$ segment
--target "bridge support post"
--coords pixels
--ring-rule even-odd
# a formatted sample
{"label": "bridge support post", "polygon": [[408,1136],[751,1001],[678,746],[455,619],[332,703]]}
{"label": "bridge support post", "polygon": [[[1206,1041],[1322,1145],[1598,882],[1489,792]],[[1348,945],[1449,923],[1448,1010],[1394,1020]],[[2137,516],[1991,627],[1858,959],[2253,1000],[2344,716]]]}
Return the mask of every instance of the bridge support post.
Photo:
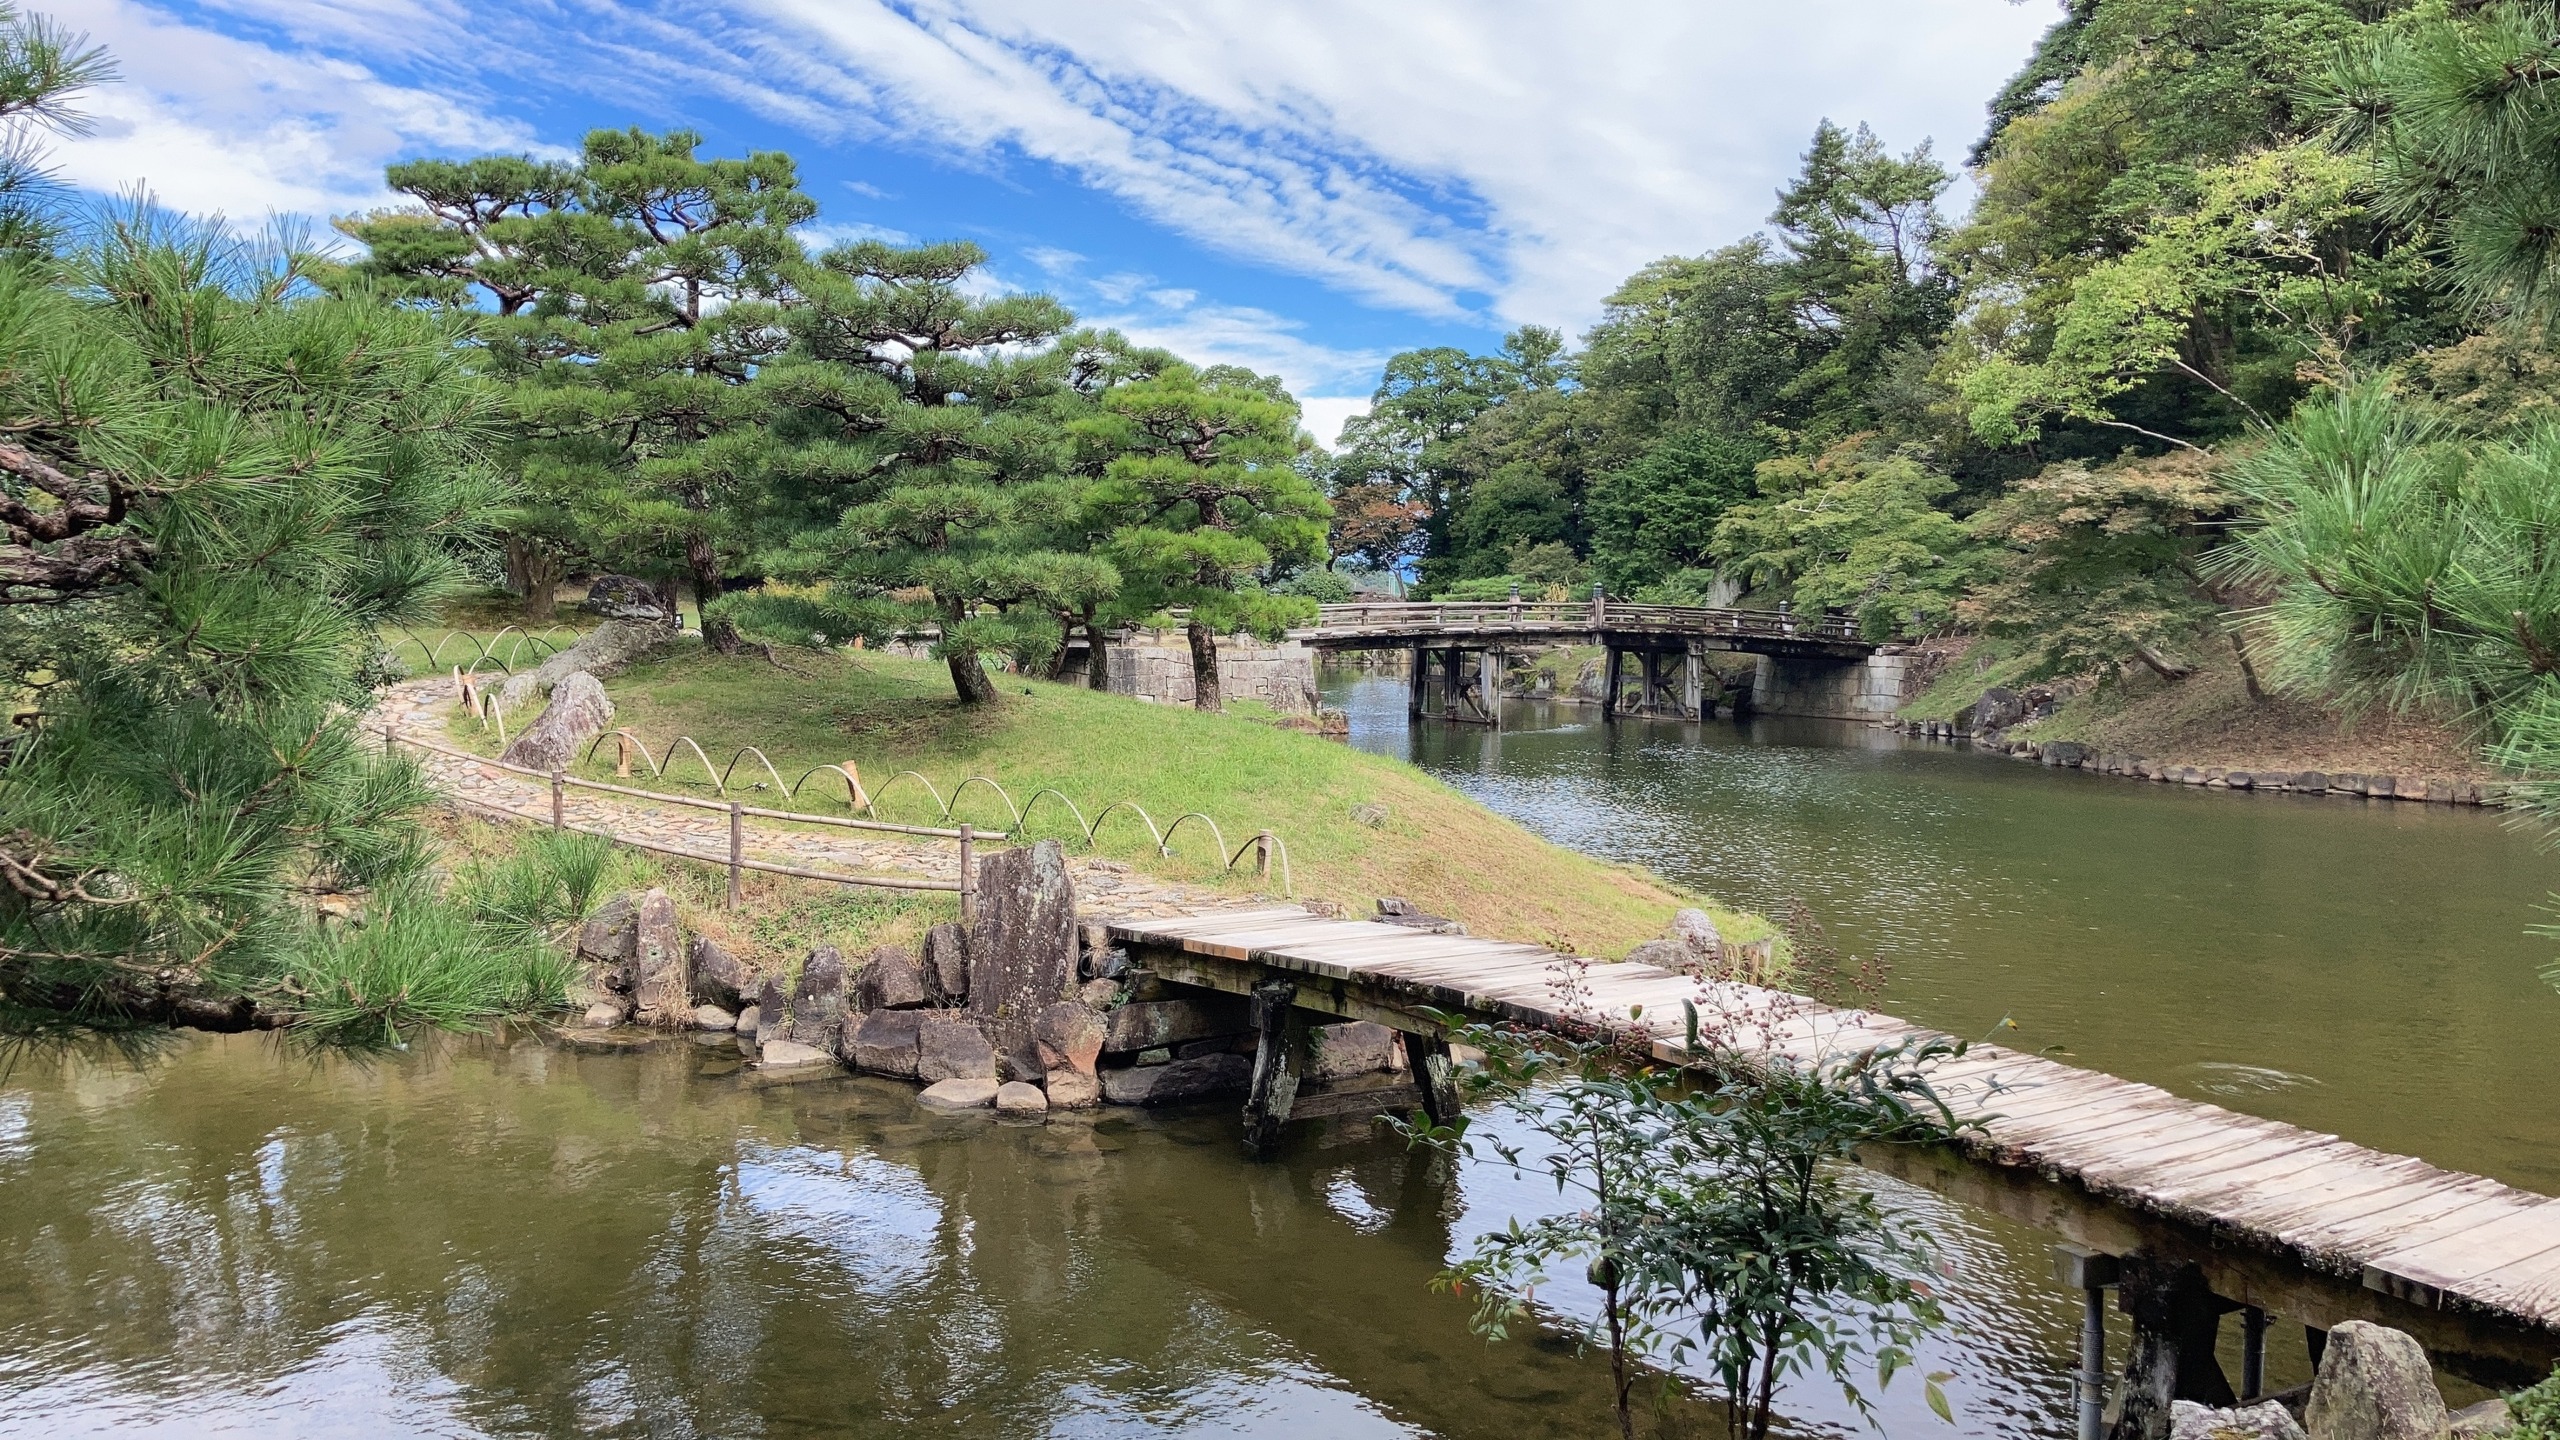
{"label": "bridge support post", "polygon": [[1501,723],[1500,697],[1501,657],[1498,651],[1489,648],[1478,652],[1479,687],[1483,702],[1486,722],[1498,730]]}
{"label": "bridge support post", "polygon": [[1418,720],[1423,712],[1428,670],[1428,650],[1417,642],[1410,650],[1410,685],[1408,714],[1409,720]]}
{"label": "bridge support post", "polygon": [[1402,1038],[1408,1069],[1419,1094],[1423,1113],[1433,1126],[1451,1125],[1461,1112],[1449,1044],[1445,1038],[1406,1032]]}
{"label": "bridge support post", "polygon": [[1623,652],[1614,646],[1604,644],[1604,719],[1615,720],[1620,708]]}
{"label": "bridge support post", "polygon": [[2133,1320],[2133,1341],[2124,1375],[2123,1402],[2107,1440],[2167,1440],[2172,1402],[2183,1398],[2215,1408],[2228,1408],[2238,1401],[2216,1358],[2215,1342],[2225,1303],[2212,1292],[2198,1265],[2173,1263],[2135,1253],[2122,1259],[2118,1304]]}
{"label": "bridge support post", "polygon": [[1442,650],[1444,678],[1444,718],[1453,722],[1457,720],[1463,688],[1460,650],[1453,646]]}
{"label": "bridge support post", "polygon": [[2262,1307],[2251,1305],[2242,1309],[2242,1374],[2239,1399],[2244,1403],[2258,1399],[2264,1393],[2264,1372],[2265,1344],[2269,1321]]}
{"label": "bridge support post", "polygon": [[1297,988],[1294,981],[1274,980],[1255,986],[1250,994],[1250,1016],[1259,1036],[1243,1115],[1245,1148],[1249,1156],[1260,1159],[1275,1151],[1293,1108],[1299,1086],[1301,1059],[1306,1047],[1306,1023],[1293,1003]]}
{"label": "bridge support post", "polygon": [[1641,666],[1642,684],[1640,708],[1647,716],[1660,714],[1662,692],[1661,663],[1662,657],[1659,651],[1649,648],[1642,652]]}
{"label": "bridge support post", "polygon": [[1682,683],[1682,704],[1691,719],[1703,721],[1711,717],[1705,712],[1704,677],[1705,669],[1703,649],[1698,640],[1692,639],[1685,643],[1683,656]]}

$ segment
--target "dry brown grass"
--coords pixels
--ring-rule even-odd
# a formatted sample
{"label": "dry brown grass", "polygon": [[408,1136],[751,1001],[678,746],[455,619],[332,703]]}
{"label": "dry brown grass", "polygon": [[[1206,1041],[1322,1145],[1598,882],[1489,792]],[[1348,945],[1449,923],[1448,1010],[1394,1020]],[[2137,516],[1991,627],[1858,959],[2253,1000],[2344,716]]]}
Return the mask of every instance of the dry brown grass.
{"label": "dry brown grass", "polygon": [[2012,732],[2022,738],[2077,740],[2103,748],[2184,764],[2246,770],[2317,771],[2474,779],[2494,778],[2497,772],[2481,760],[2475,740],[2461,726],[2441,718],[2391,715],[2378,711],[2359,716],[2344,715],[2316,702],[2274,695],[2252,703],[2235,660],[2223,651],[2209,650],[2195,673],[2172,686],[2144,673],[2111,692],[2094,690],[2076,698],[2049,720]]}

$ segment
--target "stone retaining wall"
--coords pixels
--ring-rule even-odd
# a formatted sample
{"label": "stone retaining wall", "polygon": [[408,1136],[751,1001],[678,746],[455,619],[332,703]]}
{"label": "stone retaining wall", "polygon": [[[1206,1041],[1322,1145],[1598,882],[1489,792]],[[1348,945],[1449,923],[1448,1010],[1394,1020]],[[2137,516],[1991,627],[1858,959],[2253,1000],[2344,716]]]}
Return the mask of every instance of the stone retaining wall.
{"label": "stone retaining wall", "polygon": [[2079,742],[2014,740],[1976,733],[1938,721],[1911,721],[1895,727],[1913,738],[1942,740],[2057,768],[2070,768],[2129,779],[2228,790],[2320,794],[2444,804],[2502,806],[2507,803],[2504,788],[2495,782],[2316,771],[2271,771],[2195,765],[2100,749]]}
{"label": "stone retaining wall", "polygon": [[[1228,636],[1218,640],[1220,685],[1224,699],[1252,698],[1285,715],[1315,715],[1319,701],[1314,652],[1297,641],[1270,643],[1243,636]],[[1109,691],[1156,703],[1192,705],[1195,689],[1188,639],[1179,631],[1133,631],[1106,646]]]}
{"label": "stone retaining wall", "polygon": [[1752,685],[1752,709],[1760,714],[1874,721],[1895,715],[1908,697],[1916,673],[1918,657],[1900,647],[1884,647],[1862,661],[1848,661],[1759,656]]}

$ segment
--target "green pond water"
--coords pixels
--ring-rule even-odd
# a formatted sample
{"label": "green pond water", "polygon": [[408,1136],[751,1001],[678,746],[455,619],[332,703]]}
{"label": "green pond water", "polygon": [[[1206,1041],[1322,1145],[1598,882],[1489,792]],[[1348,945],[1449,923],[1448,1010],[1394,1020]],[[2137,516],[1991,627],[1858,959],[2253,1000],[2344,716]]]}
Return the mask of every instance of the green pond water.
{"label": "green pond water", "polygon": [[[1487,1344],[1429,1277],[1476,1232],[1556,1204],[1552,1189],[1481,1165],[1448,1170],[1345,1127],[1302,1134],[1277,1162],[1243,1162],[1232,1107],[1019,1124],[920,1113],[907,1086],[852,1077],[756,1085],[729,1041],[593,1054],[522,1037],[449,1044],[372,1066],[305,1061],[255,1037],[193,1038],[147,1072],[70,1059],[24,1060],[0,1082],[0,1436],[1602,1436],[1606,1366],[1550,1335]],[[1401,681],[1337,682],[1360,744],[1405,755],[1563,842],[1644,863],[1753,907],[1811,903],[1846,950],[1883,945],[1896,960],[1891,1006],[1976,1034],[2014,1014],[2012,1039],[2199,1096],[2546,1189],[2560,1188],[2553,1143],[2560,1002],[2533,975],[2545,947],[2520,933],[2549,884],[2547,855],[2480,813],[2186,792],[2066,775],[1834,726],[1597,726],[1582,712],[1515,707],[1508,732],[1404,726]],[[1882,1397],[1887,1435],[2066,1435],[2076,1300],[2050,1284],[2045,1237],[1889,1184],[1885,1195],[1936,1231],[1953,1326],[1929,1345],[1927,1368],[1955,1370],[1956,1426],[1931,1418],[1908,1376]],[[1864,1433],[1837,1393],[1807,1382],[1787,1392],[1791,1435]],[[1667,1435],[1721,1433],[1714,1415],[1680,1390],[1648,1426]],[[1570,1280],[1539,1291],[1553,1312],[1586,1313],[1591,1294]],[[2302,1377],[2300,1345],[2278,1340],[2270,1379]]]}

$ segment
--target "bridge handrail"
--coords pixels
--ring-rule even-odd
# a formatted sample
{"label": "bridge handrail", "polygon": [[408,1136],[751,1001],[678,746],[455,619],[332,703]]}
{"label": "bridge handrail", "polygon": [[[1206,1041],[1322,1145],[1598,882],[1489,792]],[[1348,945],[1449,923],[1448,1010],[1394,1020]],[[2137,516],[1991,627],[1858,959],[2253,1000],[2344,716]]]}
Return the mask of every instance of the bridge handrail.
{"label": "bridge handrail", "polygon": [[1378,602],[1320,606],[1316,622],[1304,630],[1387,634],[1454,629],[1476,630],[1505,626],[1590,630],[1648,628],[1844,641],[1862,639],[1854,616],[1757,609],[1641,604],[1605,599],[1596,605],[1590,601]]}

